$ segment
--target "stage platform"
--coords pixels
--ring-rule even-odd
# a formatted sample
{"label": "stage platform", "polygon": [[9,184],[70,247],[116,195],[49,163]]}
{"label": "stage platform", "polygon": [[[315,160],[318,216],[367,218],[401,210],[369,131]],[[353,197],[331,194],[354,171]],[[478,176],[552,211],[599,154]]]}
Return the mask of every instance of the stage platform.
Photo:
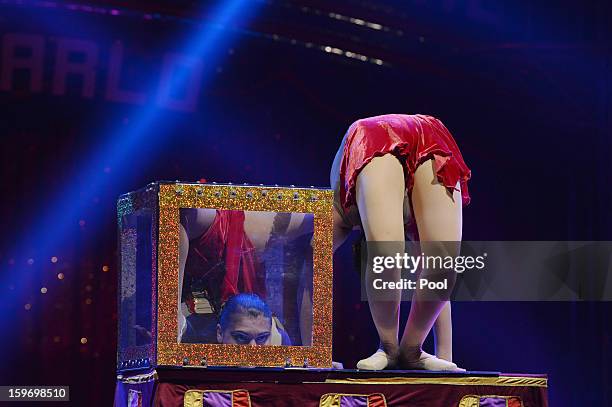
{"label": "stage platform", "polygon": [[155,370],[119,376],[115,396],[115,406],[202,407],[266,407],[273,406],[292,407],[345,407],[416,406],[439,407],[534,407],[547,406],[547,377],[543,375],[505,374],[497,372],[470,372],[460,373],[388,370],[379,372],[351,370],[252,368],[185,367],[159,367]]}

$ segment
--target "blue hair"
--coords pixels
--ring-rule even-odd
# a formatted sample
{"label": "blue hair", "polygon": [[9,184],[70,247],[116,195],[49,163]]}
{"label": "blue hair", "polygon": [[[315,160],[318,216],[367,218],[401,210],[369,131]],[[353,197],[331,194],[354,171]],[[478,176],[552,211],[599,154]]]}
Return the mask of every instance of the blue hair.
{"label": "blue hair", "polygon": [[268,305],[258,295],[251,293],[240,293],[229,298],[225,303],[220,313],[219,322],[222,330],[225,330],[229,323],[232,315],[236,313],[246,313],[255,318],[259,316],[263,316],[271,320],[272,314]]}

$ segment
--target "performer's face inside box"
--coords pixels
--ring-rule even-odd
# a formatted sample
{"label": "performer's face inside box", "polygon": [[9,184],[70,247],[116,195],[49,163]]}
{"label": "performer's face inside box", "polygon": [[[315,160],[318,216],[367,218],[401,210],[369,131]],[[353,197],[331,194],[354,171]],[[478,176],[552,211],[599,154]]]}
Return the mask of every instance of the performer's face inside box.
{"label": "performer's face inside box", "polygon": [[[188,248],[184,269],[181,299],[186,328],[178,341],[185,343],[226,343],[241,344],[310,346],[312,338],[312,250],[311,241],[314,225],[313,214],[257,211],[220,210],[204,208],[198,209],[181,209],[181,225],[187,230]],[[194,232],[194,225],[204,225]]]}
{"label": "performer's face inside box", "polygon": [[243,293],[232,297],[225,304],[221,312],[217,329],[217,342],[225,344],[258,345],[270,345],[272,325],[272,316],[267,304],[256,295]]}

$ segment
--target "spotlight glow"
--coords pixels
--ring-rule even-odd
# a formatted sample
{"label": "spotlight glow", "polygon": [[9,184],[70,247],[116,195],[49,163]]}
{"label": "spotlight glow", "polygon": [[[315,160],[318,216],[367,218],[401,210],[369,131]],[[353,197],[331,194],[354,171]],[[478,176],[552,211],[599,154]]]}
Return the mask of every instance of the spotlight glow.
{"label": "spotlight glow", "polygon": [[[84,153],[81,161],[76,163],[73,179],[68,180],[63,187],[57,188],[54,196],[48,197],[45,201],[44,211],[40,211],[40,217],[32,219],[32,227],[16,238],[16,244],[10,252],[18,259],[29,259],[23,264],[14,264],[22,269],[5,276],[1,284],[7,285],[9,278],[31,276],[34,259],[30,253],[35,249],[37,258],[49,258],[69,241],[79,239],[76,234],[80,230],[84,231],[86,223],[93,231],[97,220],[95,216],[84,218],[86,211],[91,209],[93,200],[109,190],[127,188],[125,173],[142,171],[148,161],[154,159],[155,148],[159,149],[163,136],[157,139],[150,137],[153,131],[174,118],[164,111],[155,103],[150,103],[131,113],[128,127],[121,119],[126,115],[122,113],[115,128],[107,129],[100,139],[104,141],[89,153]],[[218,66],[220,57],[227,56],[228,43],[238,37],[231,32],[232,23],[237,21],[244,22],[264,3],[245,0],[223,0],[218,2],[195,29],[185,44],[176,44],[177,51],[190,63],[201,63],[206,62],[206,66]],[[180,91],[187,86],[203,86],[216,75],[213,68],[207,72],[196,85],[192,82],[189,69],[177,69],[163,87],[163,96],[158,81],[149,84],[150,94],[167,97]],[[9,326],[14,315],[2,315],[2,323]],[[11,293],[12,298],[3,298],[6,302],[20,297],[20,289]],[[99,123],[95,123],[95,131],[101,132]],[[16,287],[27,286],[16,282]],[[140,157],[136,161],[131,157]],[[172,135],[171,131],[163,134]]]}

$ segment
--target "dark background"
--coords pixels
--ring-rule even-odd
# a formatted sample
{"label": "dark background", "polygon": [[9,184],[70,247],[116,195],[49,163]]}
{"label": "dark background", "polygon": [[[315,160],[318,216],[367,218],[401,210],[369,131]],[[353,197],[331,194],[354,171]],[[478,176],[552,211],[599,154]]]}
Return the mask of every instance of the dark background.
{"label": "dark background", "polygon": [[[464,240],[612,240],[612,162],[610,6],[605,2],[546,1],[537,3],[466,0],[358,1],[200,1],[90,1],[81,3],[10,1],[0,3],[1,77],[7,76],[6,34],[38,37],[43,45],[41,89],[31,88],[31,71],[18,70],[0,86],[0,191],[0,305],[3,319],[1,384],[69,384],[74,405],[111,405],[115,378],[117,247],[115,203],[119,194],[140,188],[153,180],[172,180],[329,186],[329,168],[344,131],[355,119],[385,113],[423,113],[439,117],[453,133],[471,170],[471,203],[464,211]],[[611,303],[454,303],[455,358],[459,365],[474,370],[548,374],[551,406],[603,406],[612,403]],[[353,269],[350,243],[335,256],[334,358],[349,367],[376,348],[376,336],[366,303],[360,303],[358,274]],[[151,95],[144,104],[111,101],[105,94],[113,43],[122,43],[121,88],[155,95],[165,54],[190,54],[202,60],[203,78],[194,109],[179,110],[157,105]],[[69,74],[65,94],[55,94],[58,44],[67,38],[85,41],[98,51],[93,94],[83,95],[83,77]],[[222,7],[237,6],[219,29]],[[175,90],[178,96],[193,82],[187,81]],[[17,56],[29,57],[28,48],[15,50]]]}

